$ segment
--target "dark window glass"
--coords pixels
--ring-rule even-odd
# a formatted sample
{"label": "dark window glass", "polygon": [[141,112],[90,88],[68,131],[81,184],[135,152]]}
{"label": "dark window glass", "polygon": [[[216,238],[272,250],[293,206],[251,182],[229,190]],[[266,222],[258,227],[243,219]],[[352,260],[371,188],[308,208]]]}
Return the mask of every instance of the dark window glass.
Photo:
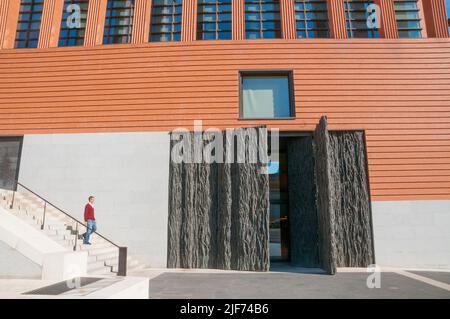
{"label": "dark window glass", "polygon": [[151,28],[150,37],[150,41],[180,41],[181,39],[182,6],[182,0],[153,0],[152,3]]}
{"label": "dark window glass", "polygon": [[242,118],[253,119],[261,118],[265,119],[274,118],[287,118],[292,116],[292,104],[291,106],[292,96],[290,74],[282,73],[259,73],[245,73],[241,75],[241,100],[242,104],[241,115]]}
{"label": "dark window glass", "polygon": [[287,147],[287,143],[286,139],[281,138],[279,142],[279,162],[270,162],[268,166],[270,197],[270,216],[269,227],[270,257],[271,261],[289,261],[289,201],[288,178],[289,174],[288,170]]}
{"label": "dark window glass", "polygon": [[43,0],[22,0],[21,3],[15,43],[15,48],[36,48],[38,44],[39,34],[42,14],[43,8]]}
{"label": "dark window glass", "polygon": [[198,16],[197,39],[200,40],[207,40],[232,39],[232,0],[198,0]]}
{"label": "dark window glass", "polygon": [[64,46],[80,46],[84,44],[85,33],[88,9],[89,0],[65,0],[64,3],[62,19],[58,45],[61,47]]}
{"label": "dark window glass", "polygon": [[296,29],[298,38],[325,38],[329,37],[329,27],[328,20],[327,1],[325,0],[295,0]]}
{"label": "dark window glass", "polygon": [[279,1],[261,0],[245,0],[245,18],[246,38],[249,39],[272,38],[281,38],[280,8]]}
{"label": "dark window glass", "polygon": [[0,137],[0,188],[10,190],[14,190],[15,186],[15,182],[18,176],[18,172],[22,139],[21,137]]}
{"label": "dark window glass", "polygon": [[372,19],[370,17],[376,14],[368,7],[374,4],[374,0],[344,0],[346,20],[347,32],[349,38],[379,38],[379,31],[375,23],[371,24]]}
{"label": "dark window glass", "polygon": [[450,0],[446,0],[446,9],[447,13],[448,25],[448,29],[450,35]]}
{"label": "dark window glass", "polygon": [[395,0],[394,3],[395,9],[395,13],[399,35],[400,38],[420,38],[422,34],[421,22],[420,17],[417,1],[403,1]]}
{"label": "dark window glass", "polygon": [[109,0],[108,2],[106,14],[105,24],[103,42],[104,44],[123,43],[128,43],[131,41],[131,37],[133,25],[134,9],[134,0]]}

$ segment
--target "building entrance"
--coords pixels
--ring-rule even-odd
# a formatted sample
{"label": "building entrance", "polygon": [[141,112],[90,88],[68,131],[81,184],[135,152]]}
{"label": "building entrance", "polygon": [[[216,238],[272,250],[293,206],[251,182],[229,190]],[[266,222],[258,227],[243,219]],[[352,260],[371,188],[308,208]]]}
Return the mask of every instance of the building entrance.
{"label": "building entrance", "polygon": [[280,141],[280,148],[279,161],[269,163],[270,203],[269,245],[270,255],[271,261],[290,261],[289,242],[289,205],[288,182],[288,171],[286,147],[286,139],[282,138]]}

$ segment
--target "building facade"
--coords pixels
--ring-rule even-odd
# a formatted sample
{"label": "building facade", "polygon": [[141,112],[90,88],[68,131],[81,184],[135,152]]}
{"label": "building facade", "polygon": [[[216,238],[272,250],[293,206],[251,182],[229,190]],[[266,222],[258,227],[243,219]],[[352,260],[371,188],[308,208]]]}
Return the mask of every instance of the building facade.
{"label": "building facade", "polygon": [[[329,132],[363,132],[367,166],[374,261],[380,265],[425,268],[450,268],[450,4],[444,0],[395,1],[391,0],[227,0],[1,0],[0,7],[0,168],[3,187],[13,187],[14,178],[79,217],[84,201],[91,193],[97,196],[99,227],[105,234],[128,246],[131,254],[153,267],[179,266],[184,264],[170,262],[173,245],[170,222],[173,195],[170,132],[178,128],[194,129],[194,121],[201,121],[202,130],[265,126],[280,130],[280,159],[268,181],[270,209],[268,253],[273,260],[292,260],[294,253],[293,230],[290,213],[293,208],[292,163],[286,158],[294,153],[292,139],[312,137],[320,118],[326,115]],[[203,234],[201,226],[195,226],[191,244],[201,246],[215,235]],[[186,266],[209,267],[206,257],[194,254]]]}

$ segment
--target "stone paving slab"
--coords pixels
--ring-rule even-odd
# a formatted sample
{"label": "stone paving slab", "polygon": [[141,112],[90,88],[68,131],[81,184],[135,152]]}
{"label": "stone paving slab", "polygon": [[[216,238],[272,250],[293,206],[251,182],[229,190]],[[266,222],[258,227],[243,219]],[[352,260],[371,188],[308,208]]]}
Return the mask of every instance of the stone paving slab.
{"label": "stone paving slab", "polygon": [[369,289],[366,284],[368,273],[338,273],[333,276],[318,274],[284,273],[234,273],[221,274],[213,273],[209,274],[203,273],[164,273],[150,280],[150,298],[229,298],[233,299],[246,298],[256,299],[275,298],[291,299],[330,298],[385,298],[389,299],[424,298],[450,299],[450,292],[445,290],[392,272],[381,273],[381,288]]}
{"label": "stone paving slab", "polygon": [[450,284],[450,272],[446,272],[428,271],[427,272],[421,271],[409,271],[411,272],[421,276],[425,277],[441,282],[448,284]]}

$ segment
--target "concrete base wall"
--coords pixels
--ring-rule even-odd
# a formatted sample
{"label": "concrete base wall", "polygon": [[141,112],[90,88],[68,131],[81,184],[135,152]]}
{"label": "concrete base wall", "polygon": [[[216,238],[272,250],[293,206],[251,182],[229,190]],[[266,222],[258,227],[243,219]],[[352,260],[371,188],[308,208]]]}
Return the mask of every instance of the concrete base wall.
{"label": "concrete base wall", "polygon": [[422,268],[437,268],[450,269],[450,200],[437,200],[435,201],[396,201],[376,202],[372,203],[373,222],[375,245],[376,263],[383,266]]}
{"label": "concrete base wall", "polygon": [[[28,224],[24,221],[2,208],[0,208],[0,244],[9,246],[13,251],[4,248],[0,250],[1,263],[0,270],[0,277],[10,274],[11,277],[22,278],[28,278],[37,274],[37,269],[41,269],[39,278],[46,280],[64,280],[75,277],[86,276],[88,255],[86,251],[75,251],[68,250],[56,242],[51,239],[41,231]],[[5,274],[2,270],[6,270]]]}
{"label": "concrete base wall", "polygon": [[41,279],[42,267],[29,259],[16,250],[0,240],[0,278],[5,279]]}
{"label": "concrete base wall", "polygon": [[84,207],[90,194],[96,197],[96,214],[99,231],[120,245],[129,246],[129,254],[152,267],[166,267],[167,259],[168,182],[169,170],[169,136],[167,132],[155,133],[60,134],[52,135],[26,135],[24,139],[19,178],[23,184],[76,217],[82,220]]}

